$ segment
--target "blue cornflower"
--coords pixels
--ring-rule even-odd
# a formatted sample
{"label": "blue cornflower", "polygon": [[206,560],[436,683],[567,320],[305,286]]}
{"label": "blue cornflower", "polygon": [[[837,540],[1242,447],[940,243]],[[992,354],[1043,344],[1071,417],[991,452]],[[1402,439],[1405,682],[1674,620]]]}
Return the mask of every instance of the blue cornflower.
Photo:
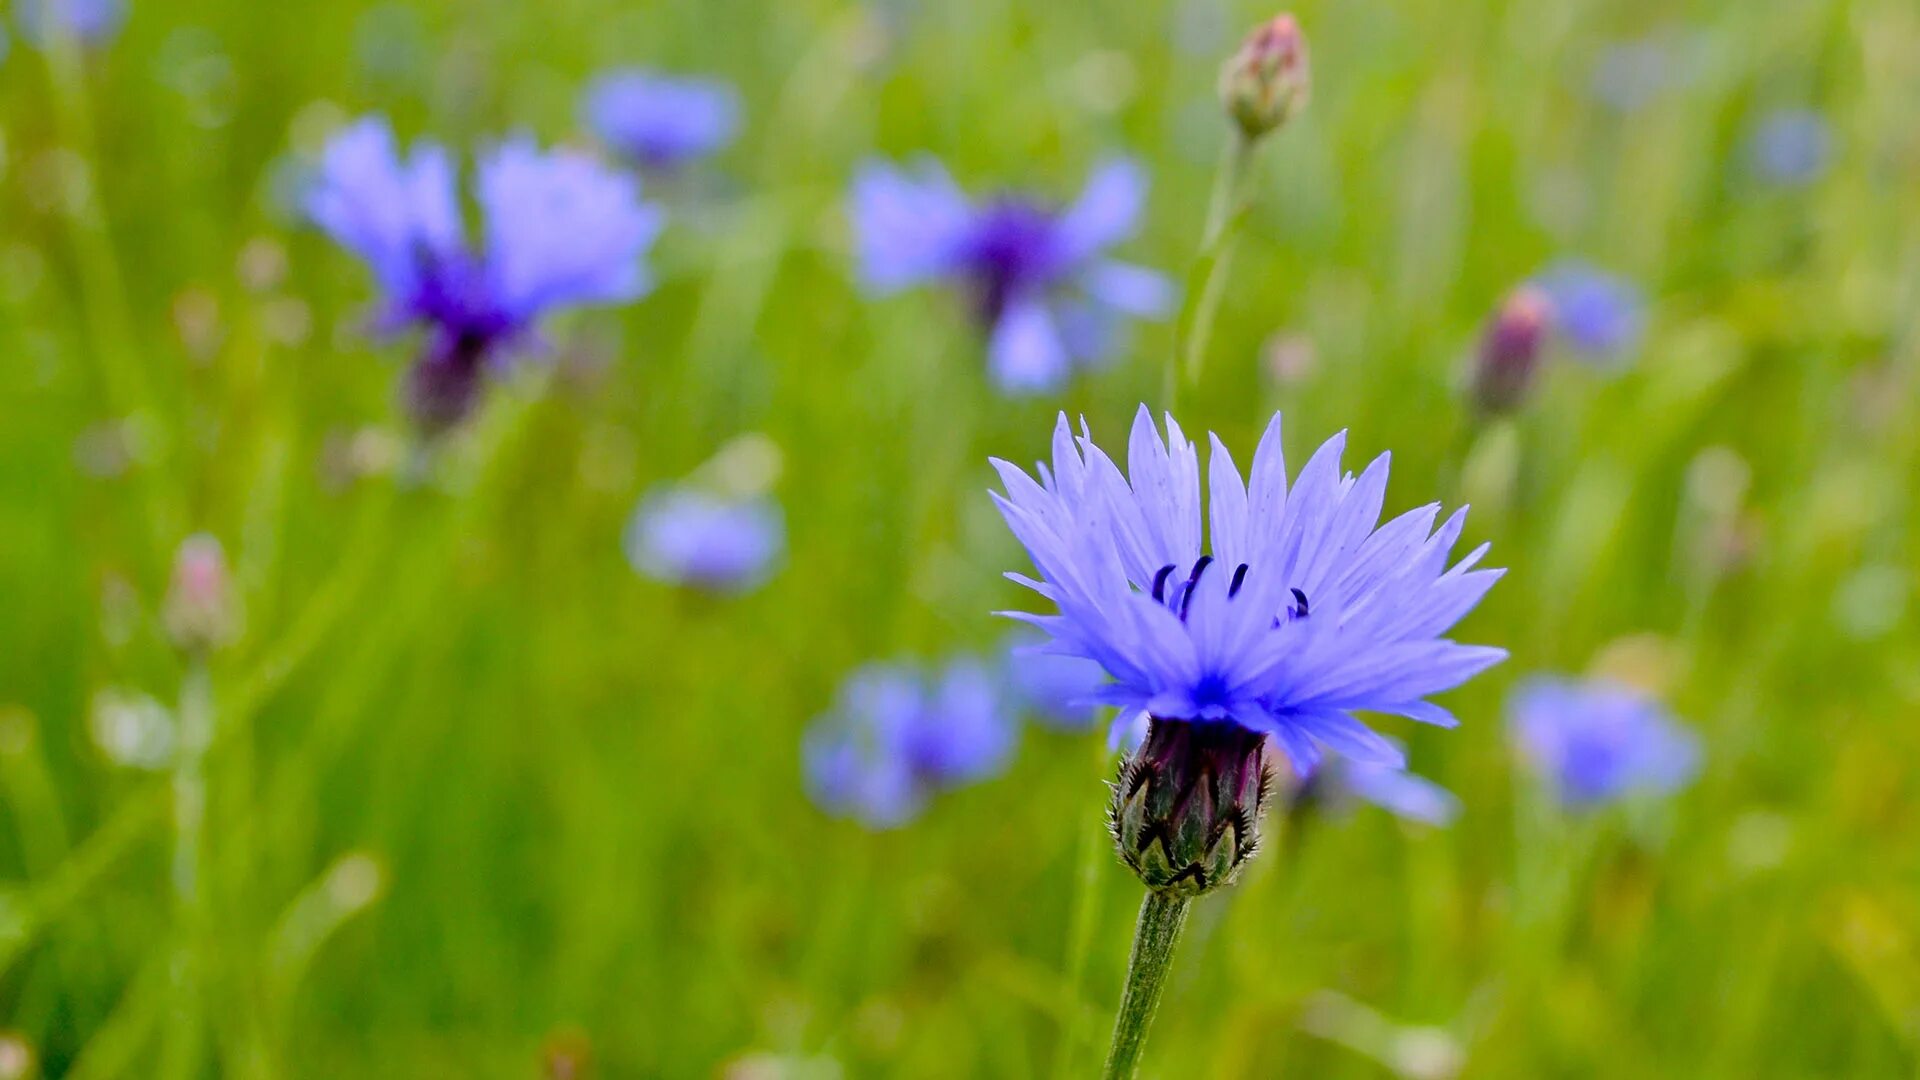
{"label": "blue cornflower", "polygon": [[1614,800],[1639,791],[1671,791],[1689,782],[1699,768],[1700,750],[1697,737],[1677,722],[1659,703],[1631,687],[1607,681],[1579,681],[1550,677],[1533,677],[1520,684],[1509,699],[1509,724],[1520,754],[1542,773],[1565,804],[1585,807]]}
{"label": "blue cornflower", "polygon": [[1501,649],[1457,644],[1439,636],[1475,606],[1502,571],[1473,569],[1485,545],[1448,568],[1448,558],[1465,521],[1461,510],[1436,529],[1437,503],[1379,523],[1389,466],[1384,454],[1355,478],[1341,470],[1344,433],[1320,446],[1290,488],[1277,414],[1261,440],[1246,484],[1220,440],[1212,438],[1204,531],[1198,453],[1169,416],[1165,439],[1142,406],[1131,436],[1126,476],[1083,429],[1077,439],[1062,414],[1054,432],[1052,466],[1037,466],[1038,481],[1007,462],[994,461],[1007,492],[993,497],[1041,576],[1010,575],[1057,606],[1056,614],[1009,613],[1046,631],[1056,652],[1097,661],[1112,680],[1097,697],[1120,708],[1117,725],[1151,717],[1146,742],[1128,758],[1114,787],[1110,815],[1121,856],[1152,890],[1196,896],[1229,882],[1252,854],[1270,782],[1264,747],[1270,737],[1302,778],[1319,766],[1324,746],[1359,764],[1402,768],[1403,752],[1353,715],[1357,711],[1388,713],[1449,727],[1458,721],[1428,700],[1504,658]]}
{"label": "blue cornflower", "polygon": [[604,75],[592,85],[585,100],[587,125],[610,146],[642,167],[666,172],[725,147],[735,136],[739,121],[740,105],[738,92],[722,81],[700,78],[675,78],[640,69],[624,69]]}
{"label": "blue cornflower", "polygon": [[627,529],[626,554],[638,572],[662,582],[724,592],[745,592],[765,582],[785,548],[784,520],[779,505],[766,496],[730,497],[687,485],[650,492],[640,503]]}
{"label": "blue cornflower", "polygon": [[1019,634],[1009,642],[1005,659],[1007,684],[1030,713],[1051,727],[1069,731],[1084,730],[1094,725],[1099,712],[1098,697],[1108,678],[1098,663],[1088,659],[1045,651],[1036,635]]}
{"label": "blue cornflower", "polygon": [[1825,119],[1812,109],[1779,109],[1764,117],[1753,131],[1749,145],[1749,155],[1756,173],[1763,179],[1782,186],[1802,186],[1819,178],[1826,170],[1832,150],[1832,133]]}
{"label": "blue cornflower", "polygon": [[1503,571],[1474,569],[1485,544],[1449,569],[1445,561],[1465,522],[1462,509],[1435,530],[1436,503],[1379,524],[1390,460],[1383,453],[1357,478],[1340,470],[1345,433],[1332,437],[1314,454],[1289,490],[1278,414],[1261,440],[1245,485],[1225,447],[1213,437],[1209,467],[1209,552],[1203,549],[1198,455],[1170,416],[1164,441],[1144,405],[1137,414],[1129,446],[1129,478],[1083,430],[1076,439],[1062,414],[1055,429],[1052,467],[1038,465],[1038,482],[1010,463],[994,460],[1007,494],[994,497],[1009,525],[1033,558],[1042,579],[1010,575],[1058,606],[1057,615],[1011,614],[1049,633],[1055,651],[1097,661],[1112,679],[1098,699],[1121,707],[1123,722],[1143,711],[1158,719],[1234,725],[1273,738],[1303,776],[1318,762],[1322,744],[1359,761],[1400,767],[1404,755],[1353,715],[1356,710],[1390,713],[1446,727],[1457,721],[1426,697],[1457,685],[1505,656],[1501,649],[1457,644],[1438,637],[1471,609]]}
{"label": "blue cornflower", "polygon": [[959,659],[931,675],[901,664],[874,664],[857,670],[844,684],[834,710],[818,721],[806,740],[802,753],[809,789],[816,802],[830,813],[855,818],[875,828],[893,828],[916,816],[932,793],[989,777],[1006,765],[1017,731],[997,679],[989,667],[971,659]]}
{"label": "blue cornflower", "polygon": [[1545,293],[1552,305],[1554,331],[1580,356],[1598,366],[1612,366],[1630,359],[1645,331],[1645,302],[1639,290],[1627,280],[1577,260],[1562,260],[1547,267],[1534,280],[1534,285]]}
{"label": "blue cornflower", "polygon": [[467,243],[453,164],[443,147],[425,142],[403,159],[385,119],[367,118],[347,128],[329,142],[306,200],[307,213],[334,239],[369,263],[385,294],[378,324],[389,331],[415,325],[427,328],[428,342],[410,377],[409,405],[429,428],[455,423],[471,410],[483,375],[516,353],[537,348],[536,327],[541,317],[567,305],[622,302],[639,297],[651,286],[641,258],[661,227],[661,213],[640,200],[637,183],[574,151],[543,152],[523,138],[495,146],[479,162],[475,194],[482,220],[480,245]]}
{"label": "blue cornflower", "polygon": [[99,44],[117,34],[127,17],[127,0],[22,0],[17,9],[20,33],[25,40],[35,45],[44,45],[51,40],[56,32],[63,32],[81,44]]}
{"label": "blue cornflower", "polygon": [[989,367],[996,385],[1010,393],[1037,393],[1061,386],[1077,363],[1094,363],[1107,353],[1119,316],[1163,318],[1172,306],[1172,286],[1162,274],[1105,257],[1105,250],[1133,235],[1147,186],[1141,168],[1128,160],[1112,160],[1097,168],[1077,201],[1062,210],[1013,194],[976,203],[965,195],[940,165],[928,157],[905,170],[879,161],[865,165],[855,179],[851,200],[862,281],[872,292],[883,294],[935,279],[950,279],[964,286],[989,337]]}
{"label": "blue cornflower", "polygon": [[1307,786],[1313,790],[1313,797],[1337,804],[1354,798],[1379,807],[1404,819],[1435,825],[1451,824],[1460,811],[1460,799],[1433,781],[1401,769],[1336,757],[1325,762]]}

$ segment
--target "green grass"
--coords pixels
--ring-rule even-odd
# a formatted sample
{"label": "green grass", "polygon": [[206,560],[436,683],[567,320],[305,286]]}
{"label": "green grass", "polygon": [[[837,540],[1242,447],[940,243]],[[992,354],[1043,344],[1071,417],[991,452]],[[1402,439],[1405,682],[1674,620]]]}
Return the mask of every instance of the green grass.
{"label": "green grass", "polygon": [[[596,2],[282,5],[141,0],[115,43],[63,66],[15,40],[0,79],[0,1021],[54,1075],[145,1076],[202,1030],[202,1073],[239,1076],[532,1076],[561,1049],[588,1045],[600,1076],[1083,1076],[1098,1067],[1140,890],[1097,843],[1107,767],[1093,743],[1030,730],[1009,776],[941,798],[912,828],[877,836],[817,814],[800,789],[798,736],[855,663],[992,646],[1023,558],[986,501],[988,454],[1033,460],[1062,406],[1110,437],[1159,390],[1172,329],[1147,326],[1116,365],[1051,401],[995,398],[960,308],[931,292],[872,302],[853,289],[841,195],[863,155],[934,151],[974,188],[1016,183],[1066,195],[1104,150],[1138,152],[1155,178],[1146,228],[1126,253],[1181,275],[1194,253],[1224,128],[1211,99],[1215,66],[1265,8],[1187,4]],[[1920,502],[1920,16],[1908,0],[1657,5],[1360,0],[1298,8],[1314,52],[1314,102],[1268,151],[1202,386],[1181,409],[1245,456],[1271,411],[1284,408],[1295,455],[1349,427],[1353,461],[1395,451],[1390,511],[1446,494],[1462,441],[1457,371],[1501,292],[1558,253],[1583,254],[1641,281],[1655,305],[1639,364],[1613,380],[1558,364],[1527,414],[1473,446],[1460,480],[1506,577],[1460,634],[1511,648],[1512,661],[1448,698],[1463,727],[1405,733],[1417,767],[1460,793],[1467,812],[1450,831],[1405,828],[1376,811],[1307,824],[1193,913],[1146,1056],[1150,1076],[1390,1076],[1336,1033],[1390,1056],[1442,1031],[1470,1077],[1913,1075],[1920,1067]],[[568,321],[564,370],[504,387],[423,485],[339,468],[354,432],[403,438],[392,390],[404,352],[357,333],[371,284],[357,264],[277,209],[287,167],[339,119],[371,110],[466,148],[512,128],[575,139],[577,91],[601,66],[634,60],[725,75],[748,99],[744,139],[679,192],[653,296]],[[175,698],[183,675],[156,618],[173,548],[197,529],[219,535],[238,566],[246,633],[216,659],[206,922],[184,938],[205,997],[176,993],[167,780],[108,761],[89,734],[89,700],[108,686]],[[1502,692],[1523,673],[1599,666],[1653,682],[1706,739],[1705,774],[1671,802],[1574,822],[1547,816],[1503,746]],[[632,574],[617,539],[636,495],[753,430],[781,445],[792,550],[772,584],[736,601],[683,597]],[[1625,117],[1590,104],[1587,73],[1605,42],[1670,26],[1698,34],[1692,81]],[[1831,173],[1803,191],[1765,190],[1742,167],[1746,127],[1770,105],[1820,106],[1838,141]],[[1276,383],[1261,349],[1279,331],[1312,341],[1312,375]],[[1735,511],[1752,554],[1729,570],[1701,556]]]}

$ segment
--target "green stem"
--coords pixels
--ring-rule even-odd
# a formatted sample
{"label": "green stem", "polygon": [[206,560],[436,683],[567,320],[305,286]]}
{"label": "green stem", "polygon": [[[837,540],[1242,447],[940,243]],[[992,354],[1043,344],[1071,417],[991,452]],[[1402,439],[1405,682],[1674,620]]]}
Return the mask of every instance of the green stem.
{"label": "green stem", "polygon": [[171,870],[177,913],[177,942],[172,968],[174,1015],[163,1060],[167,1077],[187,1077],[199,1075],[203,1016],[204,971],[200,947],[207,927],[205,854],[207,789],[205,771],[207,752],[213,737],[214,718],[210,679],[203,660],[194,658],[183,678],[178,713],[178,746],[173,778],[175,846]]}
{"label": "green stem", "polygon": [[1172,956],[1191,903],[1190,899],[1149,891],[1143,902],[1130,958],[1126,984],[1104,1074],[1107,1080],[1127,1080],[1135,1075],[1148,1031],[1163,989]]}
{"label": "green stem", "polygon": [[[1237,135],[1228,149],[1216,177],[1209,205],[1200,252],[1189,279],[1188,298],[1180,319],[1175,356],[1188,385],[1198,385],[1212,329],[1230,272],[1235,227],[1247,202],[1246,190],[1252,171],[1254,141]],[[1176,393],[1174,371],[1168,369],[1169,399]],[[1198,289],[1193,288],[1197,276]]]}

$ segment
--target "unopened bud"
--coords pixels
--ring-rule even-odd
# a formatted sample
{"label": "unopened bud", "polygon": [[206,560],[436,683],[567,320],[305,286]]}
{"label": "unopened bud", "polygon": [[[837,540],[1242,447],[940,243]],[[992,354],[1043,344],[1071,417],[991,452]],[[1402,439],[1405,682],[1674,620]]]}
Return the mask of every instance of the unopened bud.
{"label": "unopened bud", "polygon": [[197,534],[186,539],[178,551],[163,611],[164,625],[175,646],[185,652],[207,652],[224,645],[234,637],[238,627],[238,609],[224,552],[218,540],[208,534]]}
{"label": "unopened bud", "polygon": [[1311,85],[1306,42],[1293,15],[1283,13],[1258,26],[1222,68],[1219,91],[1224,106],[1247,140],[1255,140],[1286,123],[1306,106]]}
{"label": "unopened bud", "polygon": [[1552,314],[1552,304],[1544,292],[1532,286],[1523,286],[1508,295],[1485,328],[1474,361],[1471,392],[1475,405],[1485,414],[1499,414],[1513,410],[1524,400],[1534,381]]}
{"label": "unopened bud", "polygon": [[1112,831],[1121,856],[1150,890],[1180,896],[1195,897],[1230,883],[1256,849],[1258,826],[1272,778],[1263,756],[1264,737],[1233,723],[1153,719],[1146,742],[1125,761],[1114,789],[1110,813]]}

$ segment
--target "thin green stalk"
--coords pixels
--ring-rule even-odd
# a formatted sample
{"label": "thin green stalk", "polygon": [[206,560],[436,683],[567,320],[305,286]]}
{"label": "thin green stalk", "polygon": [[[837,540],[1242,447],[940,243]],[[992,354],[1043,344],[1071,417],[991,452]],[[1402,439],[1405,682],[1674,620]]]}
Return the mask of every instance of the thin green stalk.
{"label": "thin green stalk", "polygon": [[[1216,178],[1206,218],[1200,252],[1189,275],[1186,301],[1178,324],[1175,359],[1189,386],[1197,386],[1202,373],[1207,347],[1229,275],[1235,227],[1245,207],[1254,158],[1255,141],[1236,135],[1226,152]],[[1177,392],[1176,373],[1171,365],[1168,370],[1168,396],[1171,401]]]}
{"label": "thin green stalk", "polygon": [[199,1074],[202,1045],[205,965],[202,948],[208,923],[205,860],[207,786],[205,773],[207,752],[213,738],[214,718],[210,679],[203,660],[194,657],[183,678],[178,713],[178,745],[173,778],[175,845],[170,875],[175,893],[177,938],[171,968],[173,1011],[163,1058],[164,1077],[191,1077]]}
{"label": "thin green stalk", "polygon": [[1185,922],[1191,899],[1149,891],[1143,902],[1129,963],[1127,979],[1104,1075],[1108,1080],[1127,1080],[1135,1075],[1151,1022],[1163,990],[1175,946]]}

